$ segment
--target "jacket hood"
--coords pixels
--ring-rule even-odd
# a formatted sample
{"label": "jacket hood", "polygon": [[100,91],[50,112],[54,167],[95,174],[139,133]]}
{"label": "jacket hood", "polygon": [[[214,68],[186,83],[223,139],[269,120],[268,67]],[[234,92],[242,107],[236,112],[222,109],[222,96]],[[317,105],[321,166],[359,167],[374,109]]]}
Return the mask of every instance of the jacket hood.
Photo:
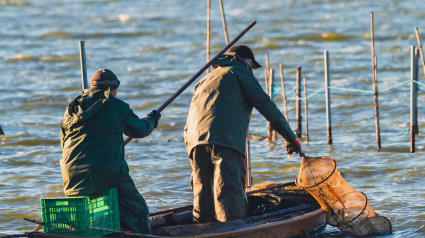
{"label": "jacket hood", "polygon": [[247,63],[245,62],[243,58],[238,55],[234,52],[225,52],[223,55],[216,60],[214,62],[212,65],[213,68],[222,67],[239,64],[240,65],[245,65],[249,70],[249,67]]}
{"label": "jacket hood", "polygon": [[97,113],[108,100],[109,102],[110,94],[110,90],[92,89],[87,89],[81,94],[73,100],[67,108],[65,112],[64,118],[62,121],[62,127],[69,127],[80,122],[88,121]]}

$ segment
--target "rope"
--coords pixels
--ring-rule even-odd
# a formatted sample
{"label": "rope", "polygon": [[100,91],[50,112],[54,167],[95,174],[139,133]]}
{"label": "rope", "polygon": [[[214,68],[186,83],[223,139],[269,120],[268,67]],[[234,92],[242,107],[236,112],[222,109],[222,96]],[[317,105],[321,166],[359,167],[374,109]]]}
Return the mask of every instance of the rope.
{"label": "rope", "polygon": [[410,80],[417,84],[424,86],[425,86],[425,84],[423,83],[421,83],[416,80]]}
{"label": "rope", "polygon": [[361,92],[365,93],[369,93],[373,94],[375,92],[367,90],[353,89],[347,88],[333,87],[331,86],[327,88],[331,89],[335,89],[343,91]]}
{"label": "rope", "polygon": [[[375,93],[374,91],[370,90],[365,90],[350,88],[336,87],[331,86],[327,87],[323,87],[315,91],[310,95],[307,98],[303,97],[298,98],[298,100],[302,101],[307,100],[318,94],[323,91],[327,88],[337,90],[348,92],[353,92],[362,93],[364,94],[358,94],[358,96],[364,96],[365,94],[370,95],[374,95]],[[383,94],[393,89],[401,86],[405,84],[413,82],[417,84],[425,87],[425,83],[422,83],[416,80],[408,80],[394,85],[385,89],[381,90],[378,91],[378,94]],[[298,97],[294,96],[293,96],[285,98],[288,100],[292,100],[296,101]],[[421,91],[425,92],[425,90],[420,89],[418,88],[419,91]],[[292,91],[296,92],[296,89],[292,90],[290,91]],[[402,90],[397,90],[400,91]]]}
{"label": "rope", "polygon": [[410,81],[411,80],[400,83],[388,88],[381,91],[382,92],[389,91],[389,90],[405,84],[409,83]]}

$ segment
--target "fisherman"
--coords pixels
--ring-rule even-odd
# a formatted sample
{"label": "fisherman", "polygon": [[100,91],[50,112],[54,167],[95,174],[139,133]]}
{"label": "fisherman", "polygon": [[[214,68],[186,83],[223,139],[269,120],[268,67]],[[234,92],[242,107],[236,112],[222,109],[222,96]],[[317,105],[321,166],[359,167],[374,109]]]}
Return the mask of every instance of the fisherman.
{"label": "fisherman", "polygon": [[301,152],[301,145],[296,138],[287,121],[275,104],[263,90],[258,81],[251,71],[262,66],[256,61],[250,48],[244,45],[238,45],[232,47],[213,63],[214,70],[201,79],[195,86],[184,132],[185,142],[192,169],[194,198],[193,205],[193,218],[195,223],[202,223],[218,221],[223,222],[243,218],[247,216],[248,201],[245,192],[245,168],[244,164],[245,146],[251,113],[254,106],[271,124],[274,128],[286,141],[286,149],[289,154]]}
{"label": "fisherman", "polygon": [[141,119],[130,109],[129,105],[116,97],[120,82],[115,74],[110,69],[100,69],[92,76],[90,89],[84,90],[79,96],[74,99],[66,109],[64,117],[61,123],[61,144],[63,151],[63,156],[60,161],[61,170],[63,178],[65,195],[78,195],[85,196],[97,194],[107,188],[117,188],[120,219],[121,229],[138,233],[150,233],[149,212],[146,202],[138,190],[129,174],[129,168],[124,158],[124,145],[123,134],[133,138],[141,138],[149,135],[157,127],[160,113],[154,110],[145,117]]}

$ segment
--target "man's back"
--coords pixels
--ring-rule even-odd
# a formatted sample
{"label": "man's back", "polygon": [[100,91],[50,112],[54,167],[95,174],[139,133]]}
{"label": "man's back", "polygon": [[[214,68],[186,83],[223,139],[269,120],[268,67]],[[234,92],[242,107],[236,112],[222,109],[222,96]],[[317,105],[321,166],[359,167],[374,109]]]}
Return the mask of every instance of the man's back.
{"label": "man's back", "polygon": [[[130,127],[144,136],[149,135],[153,128],[153,124],[145,123],[141,125],[140,119],[134,114],[126,103],[110,95],[109,90],[90,89],[85,91],[68,106],[61,124],[61,142],[63,149],[63,156],[60,162],[64,183],[64,190],[66,195],[86,195],[101,191],[102,189],[116,186],[123,175],[128,173],[128,166],[124,159],[124,148],[123,133],[127,134],[131,133],[129,129]],[[135,124],[133,128],[127,124]]]}
{"label": "man's back", "polygon": [[229,55],[218,60],[215,64],[215,70],[199,81],[195,87],[190,109],[188,115],[185,130],[185,138],[188,154],[196,145],[203,144],[215,144],[225,146],[236,150],[245,154],[245,140],[252,110],[252,106],[246,97],[241,85],[246,78],[250,77],[254,80],[256,80],[247,66],[234,56]]}

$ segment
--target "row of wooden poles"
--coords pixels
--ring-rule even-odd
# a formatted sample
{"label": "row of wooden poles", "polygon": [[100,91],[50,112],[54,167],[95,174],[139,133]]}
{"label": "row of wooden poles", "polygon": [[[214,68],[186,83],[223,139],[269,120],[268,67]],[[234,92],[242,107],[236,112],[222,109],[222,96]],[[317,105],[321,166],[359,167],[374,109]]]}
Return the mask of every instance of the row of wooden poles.
{"label": "row of wooden poles", "polygon": [[[419,131],[418,126],[417,106],[419,89],[418,85],[419,65],[418,67],[419,54],[421,57],[424,70],[425,70],[425,60],[417,26],[415,30],[418,46],[419,47],[411,46],[411,87],[410,110],[410,151],[415,153],[415,138]],[[307,142],[309,141],[308,122],[308,111],[307,88],[306,78],[302,73],[302,67],[298,65],[296,76],[296,129],[294,132],[297,138],[304,137]],[[376,136],[377,150],[380,151],[382,147],[381,142],[381,138],[379,114],[378,68],[377,65],[377,56],[375,52],[374,27],[374,15],[372,11],[370,15],[371,46],[373,89],[375,128]],[[327,143],[330,145],[333,144],[332,131],[331,108],[330,77],[329,64],[329,52],[324,50],[324,70],[325,86],[326,110]],[[274,70],[270,68],[268,54],[266,54],[265,84],[267,94],[273,99],[275,93]],[[279,64],[280,76],[282,86],[284,114],[288,120],[287,98],[285,91],[284,77],[282,68],[282,64]],[[210,16],[211,0],[207,0],[208,9],[207,14],[207,60],[209,60],[210,50]],[[226,23],[223,4],[222,0],[219,1],[221,11],[221,15],[226,43],[228,42],[228,36]],[[268,122],[267,131],[267,140],[273,141],[277,139],[276,132]],[[305,134],[302,133],[302,101],[304,101]],[[249,161],[249,136],[247,139],[247,158]],[[304,98],[301,97],[301,79],[303,83]]]}
{"label": "row of wooden poles", "polygon": [[[411,68],[410,85],[411,89],[410,106],[410,151],[415,153],[415,137],[419,134],[418,123],[418,93],[419,89],[418,85],[419,67],[419,54],[421,57],[424,70],[425,70],[425,60],[417,26],[415,29],[418,45],[419,47],[411,46]],[[302,76],[301,66],[298,66],[296,76],[296,130],[294,131],[297,138],[304,137],[307,142],[309,141],[308,122],[308,107],[306,78]],[[371,14],[371,44],[372,58],[373,80],[374,112],[377,148],[378,152],[382,148],[381,143],[379,115],[378,84],[377,57],[375,53],[374,44],[373,11]],[[324,51],[324,73],[325,79],[326,113],[327,141],[330,146],[333,142],[332,135],[330,86],[329,55],[329,51]],[[269,69],[269,63],[268,56],[266,53],[266,60],[265,79],[266,91],[273,101],[274,93],[274,80],[273,69]],[[287,102],[286,97],[283,72],[281,63],[279,65],[283,96],[284,115],[288,118]],[[268,130],[267,137],[270,142],[277,139],[276,134],[269,122],[266,130]],[[302,106],[301,101],[304,101],[305,134],[302,134]],[[303,81],[304,98],[301,100],[301,77]]]}

